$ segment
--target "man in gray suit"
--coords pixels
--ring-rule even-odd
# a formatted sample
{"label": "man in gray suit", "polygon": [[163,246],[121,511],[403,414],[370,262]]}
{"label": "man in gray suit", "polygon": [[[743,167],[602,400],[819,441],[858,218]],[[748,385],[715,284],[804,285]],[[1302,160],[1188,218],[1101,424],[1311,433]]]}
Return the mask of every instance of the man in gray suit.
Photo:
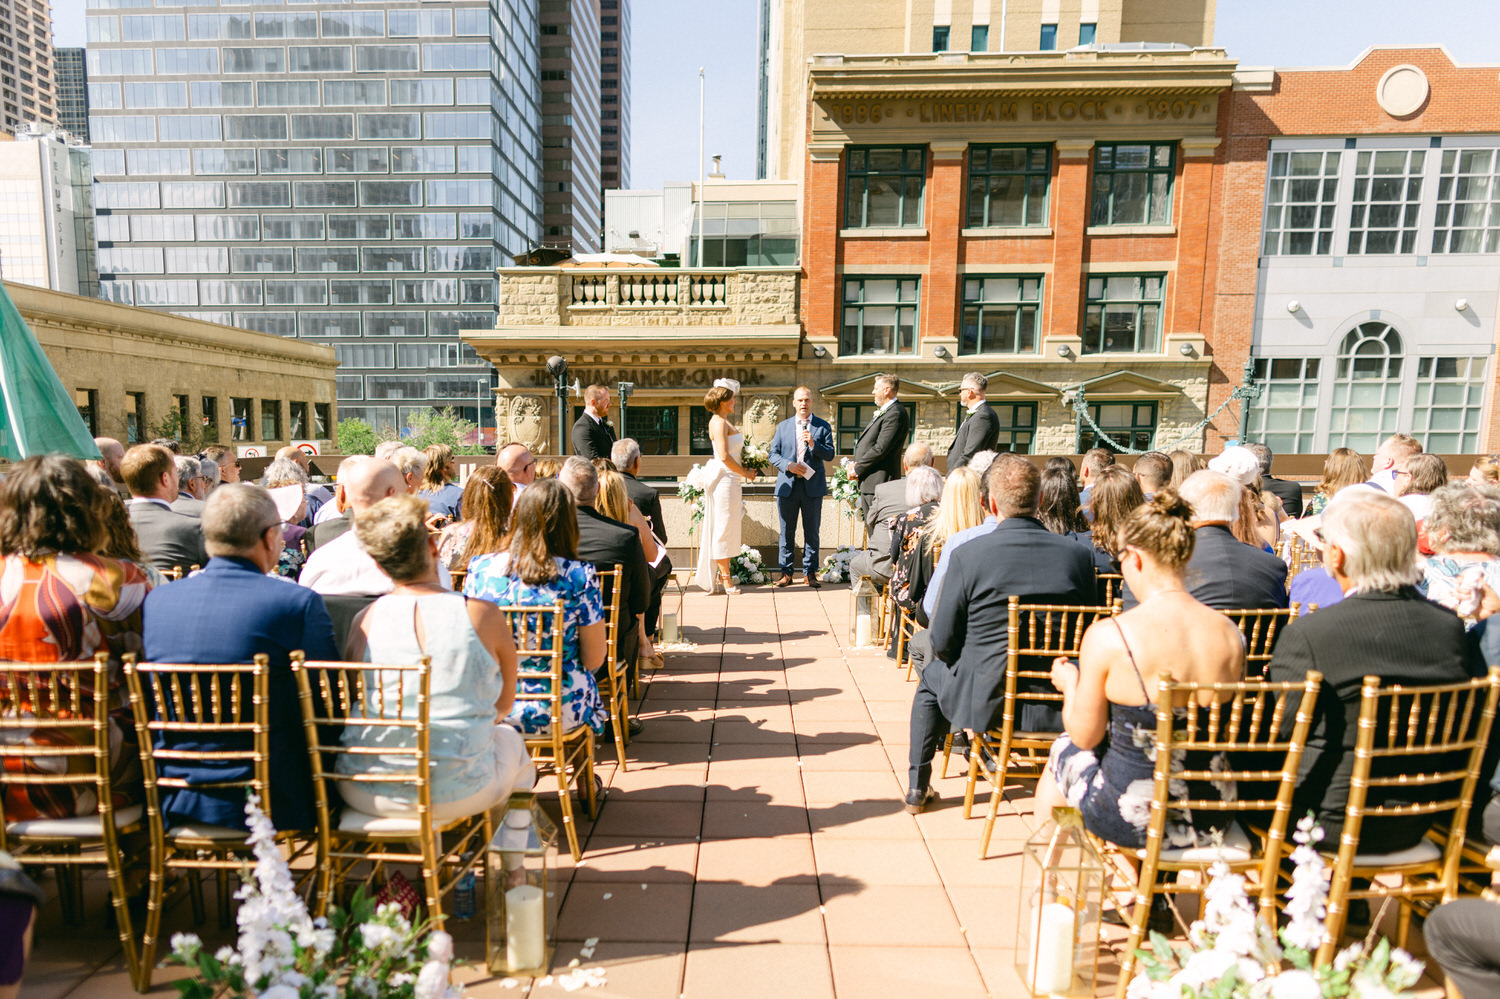
{"label": "man in gray suit", "polygon": [[196,457],[184,456],[175,456],[175,463],[178,480],[178,495],[170,504],[171,510],[196,519],[201,519],[207,488],[200,461]]}
{"label": "man in gray suit", "polygon": [[960,389],[960,402],[965,408],[967,414],[957,431],[947,453],[947,470],[951,472],[968,464],[976,453],[995,449],[1000,429],[998,416],[986,401],[987,377],[980,372],[968,372],[962,379]]}
{"label": "man in gray suit", "polygon": [[122,462],[122,475],[133,496],[129,505],[129,516],[142,552],[157,569],[166,572],[178,567],[185,571],[205,565],[208,559],[199,520],[172,510],[169,504],[179,496],[179,473],[173,454],[161,445],[143,444],[130,448]]}
{"label": "man in gray suit", "polygon": [[906,477],[914,468],[932,465],[931,447],[923,442],[915,442],[906,448],[902,456],[903,477],[882,483],[875,488],[872,502],[866,511],[867,541],[866,548],[853,556],[850,566],[851,580],[856,581],[862,576],[868,576],[876,587],[883,590],[892,573],[890,548],[892,543],[891,520],[909,508],[906,502]]}

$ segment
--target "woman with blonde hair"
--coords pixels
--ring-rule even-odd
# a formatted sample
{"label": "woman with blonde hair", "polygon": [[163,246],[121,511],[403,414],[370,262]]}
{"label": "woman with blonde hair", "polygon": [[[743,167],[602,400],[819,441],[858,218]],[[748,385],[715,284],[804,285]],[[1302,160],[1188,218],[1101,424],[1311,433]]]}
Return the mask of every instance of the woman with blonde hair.
{"label": "woman with blonde hair", "polygon": [[1320,514],[1332,498],[1342,489],[1365,482],[1369,476],[1368,466],[1358,452],[1350,448],[1340,447],[1331,451],[1325,460],[1321,479],[1306,511],[1305,516]]}
{"label": "woman with blonde hair", "polygon": [[[604,459],[596,459],[608,467],[598,467],[599,490],[596,500],[596,510],[605,516],[635,528],[640,539],[647,563],[654,564],[659,556],[659,548],[648,521],[629,498],[624,483],[624,476]],[[645,625],[645,613],[638,616],[640,641],[639,660],[653,660],[657,654]]]}
{"label": "woman with blonde hair", "polygon": [[1483,484],[1500,485],[1500,455],[1488,454],[1477,458],[1468,475],[1469,480],[1477,484]]}
{"label": "woman with blonde hair", "polygon": [[474,469],[463,490],[460,511],[461,520],[443,528],[439,541],[439,555],[442,566],[450,571],[464,569],[473,557],[503,550],[514,498],[514,486],[508,474],[497,466],[481,466]]}
{"label": "woman with blonde hair", "polygon": [[1173,469],[1169,484],[1170,488],[1177,489],[1186,478],[1194,472],[1205,468],[1206,464],[1201,457],[1185,450],[1180,449],[1170,452],[1169,457]]}
{"label": "woman with blonde hair", "polygon": [[452,448],[443,444],[433,444],[423,451],[427,462],[420,488],[415,494],[428,502],[431,513],[436,514],[443,518],[445,523],[459,517],[463,490],[454,480],[457,474],[457,467]]}
{"label": "woman with blonde hair", "polygon": [[980,482],[978,474],[967,467],[957,468],[947,476],[937,511],[924,530],[924,542],[934,561],[948,539],[960,531],[977,526],[984,521],[985,513],[980,498]]}

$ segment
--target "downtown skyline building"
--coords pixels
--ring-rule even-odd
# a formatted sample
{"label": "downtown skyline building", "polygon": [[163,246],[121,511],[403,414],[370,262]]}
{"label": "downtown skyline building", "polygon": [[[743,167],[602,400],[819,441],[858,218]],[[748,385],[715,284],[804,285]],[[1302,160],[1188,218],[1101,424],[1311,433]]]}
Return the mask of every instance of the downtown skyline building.
{"label": "downtown skyline building", "polygon": [[12,132],[30,122],[54,123],[56,119],[56,80],[53,62],[51,11],[48,0],[0,0],[0,130]]}
{"label": "downtown skyline building", "polygon": [[[417,409],[450,408],[483,427],[493,424],[492,371],[458,339],[459,331],[494,327],[496,265],[537,245],[542,235],[541,122],[537,7],[522,0],[409,4],[300,4],[293,8],[174,5],[139,6],[139,0],[92,2],[87,13],[89,130],[94,152],[100,294],[104,299],[334,346],[339,360],[338,406],[341,416],[364,418],[379,430],[400,429]],[[246,426],[253,415],[234,413],[222,425]]]}

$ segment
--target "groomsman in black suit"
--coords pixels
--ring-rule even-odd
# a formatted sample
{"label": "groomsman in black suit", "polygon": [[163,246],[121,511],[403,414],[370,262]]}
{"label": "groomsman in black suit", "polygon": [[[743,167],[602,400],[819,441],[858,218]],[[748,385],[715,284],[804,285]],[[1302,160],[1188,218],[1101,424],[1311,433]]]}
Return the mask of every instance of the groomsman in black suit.
{"label": "groomsman in black suit", "polygon": [[592,384],[584,390],[585,409],[572,428],[572,441],[574,453],[590,461],[599,458],[609,459],[616,434],[607,422],[611,401],[609,389],[601,384]]}
{"label": "groomsman in black suit", "polygon": [[901,476],[901,456],[906,444],[909,431],[909,417],[898,399],[899,377],[889,374],[880,374],[874,380],[872,397],[877,408],[874,417],[861,433],[854,450],[854,477],[858,479],[863,509],[870,509],[876,485]]}
{"label": "groomsman in black suit", "polygon": [[967,415],[956,433],[947,453],[947,468],[949,472],[968,464],[975,454],[988,450],[995,450],[1000,430],[999,417],[986,401],[987,379],[981,372],[970,372],[963,376],[960,388],[960,402],[965,408]]}

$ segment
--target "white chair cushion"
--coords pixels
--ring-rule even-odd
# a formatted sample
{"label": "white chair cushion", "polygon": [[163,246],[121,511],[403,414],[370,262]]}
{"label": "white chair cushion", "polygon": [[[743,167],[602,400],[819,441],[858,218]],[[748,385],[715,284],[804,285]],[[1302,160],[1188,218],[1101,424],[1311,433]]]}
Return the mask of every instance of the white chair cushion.
{"label": "white chair cushion", "polygon": [[[1211,843],[1188,848],[1161,848],[1159,856],[1162,861],[1178,863],[1211,863],[1220,859],[1230,863],[1248,861],[1253,856],[1250,839],[1238,822],[1233,822],[1225,831],[1222,845],[1216,846]],[[1136,852],[1139,857],[1144,855],[1144,850]]]}
{"label": "white chair cushion", "polygon": [[170,839],[200,839],[221,841],[226,840],[237,840],[244,843],[248,838],[248,834],[245,830],[206,824],[191,823],[169,828],[165,835]]}
{"label": "white chair cushion", "polygon": [[[45,818],[11,823],[6,827],[8,835],[19,836],[58,837],[81,839],[99,839],[103,833],[100,817],[97,813],[92,815],[57,819]],[[116,828],[128,826],[140,820],[143,813],[143,805],[134,805],[114,810]]]}
{"label": "white chair cushion", "polygon": [[1412,847],[1391,853],[1377,854],[1357,854],[1353,862],[1355,867],[1370,868],[1396,867],[1405,865],[1435,862],[1441,858],[1442,852],[1438,845],[1429,839],[1423,839]]}
{"label": "white chair cushion", "polygon": [[410,837],[419,835],[420,826],[416,817],[400,817],[373,815],[345,807],[340,815],[338,827],[339,831],[369,835],[394,836]]}

